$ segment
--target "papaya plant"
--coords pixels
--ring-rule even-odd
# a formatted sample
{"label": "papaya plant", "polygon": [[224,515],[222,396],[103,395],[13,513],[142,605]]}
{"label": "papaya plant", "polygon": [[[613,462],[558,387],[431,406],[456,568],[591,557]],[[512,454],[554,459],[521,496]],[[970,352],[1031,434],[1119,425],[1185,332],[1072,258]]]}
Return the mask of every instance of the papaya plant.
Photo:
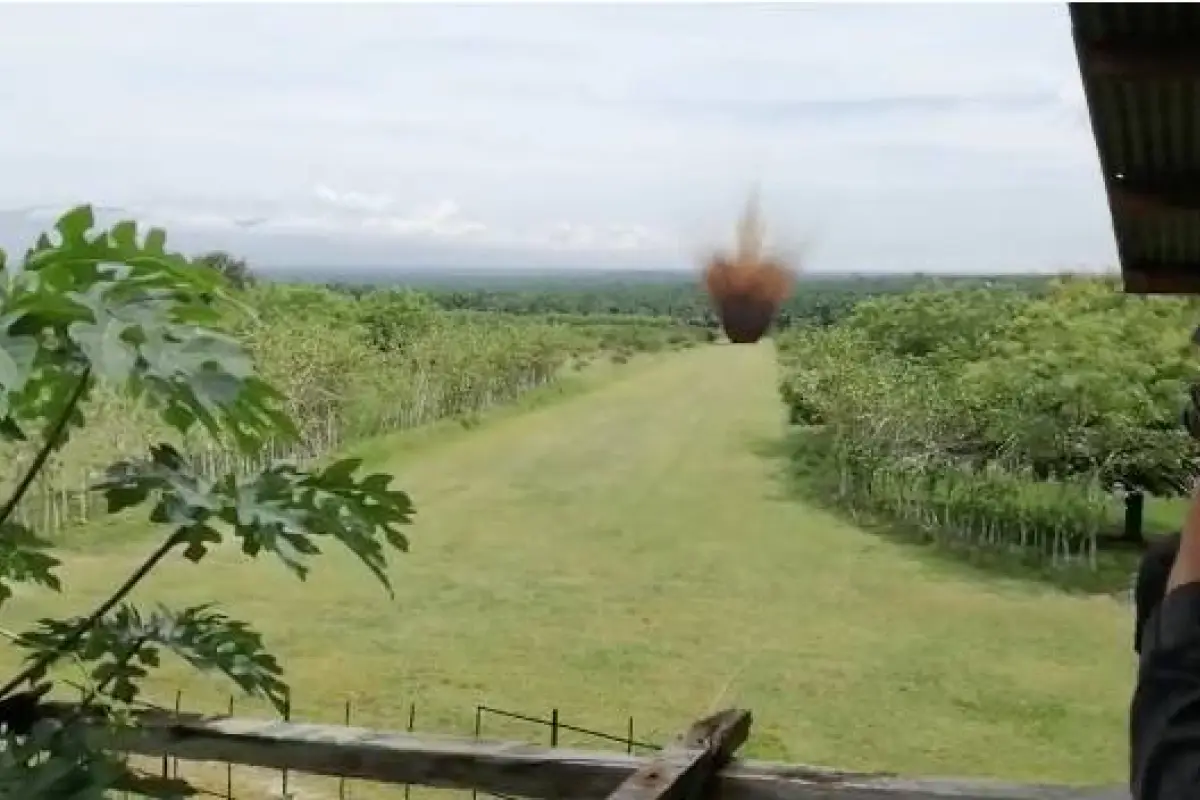
{"label": "papaya plant", "polygon": [[[160,534],[151,539],[145,556],[101,603],[66,619],[43,619],[14,639],[22,666],[0,684],[0,798],[100,798],[116,787],[148,796],[178,796],[188,792],[178,782],[139,778],[97,745],[106,726],[127,725],[145,679],[168,653],[199,670],[224,675],[243,692],[283,707],[289,692],[281,667],[250,624],[227,616],[216,603],[184,608],[140,608],[130,595],[155,568],[174,557],[199,562],[226,540],[235,543],[248,558],[275,557],[302,580],[327,544],[347,548],[389,592],[388,555],[408,548],[403,528],[415,513],[409,497],[384,474],[362,474],[360,462],[348,458],[307,470],[290,463],[269,463],[255,471],[209,479],[197,473],[181,448],[164,440],[142,455],[113,463],[89,489],[103,494],[110,514],[141,506]],[[262,454],[265,443],[297,436],[280,393],[257,375],[247,351],[223,329],[235,315],[249,313],[219,271],[166,249],[165,232],[154,228],[142,235],[132,221],[97,231],[90,206],[71,209],[14,264],[0,252],[0,434],[8,457],[25,452],[29,461],[0,504],[0,614],[18,583],[66,593],[53,543],[19,521],[16,510],[52,454],[88,421],[85,411],[90,393],[103,383],[127,393],[152,408],[179,438],[203,433],[251,458]],[[87,671],[87,691],[55,703],[55,667],[68,658]]]}

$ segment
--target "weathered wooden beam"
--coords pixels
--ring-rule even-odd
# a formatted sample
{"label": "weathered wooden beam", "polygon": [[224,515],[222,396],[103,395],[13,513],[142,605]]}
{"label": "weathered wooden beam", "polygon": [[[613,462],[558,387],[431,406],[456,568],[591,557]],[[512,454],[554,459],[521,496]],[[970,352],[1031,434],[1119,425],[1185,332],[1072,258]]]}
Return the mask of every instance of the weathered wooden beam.
{"label": "weathered wooden beam", "polygon": [[1200,295],[1200,262],[1189,268],[1187,265],[1159,265],[1143,262],[1137,262],[1125,266],[1122,272],[1125,292],[1132,294],[1161,295]]}
{"label": "weathered wooden beam", "polygon": [[676,741],[666,747],[652,759],[635,770],[609,795],[608,800],[681,800],[700,797],[705,789],[711,788],[714,774],[728,763],[736,750],[748,737],[751,725],[751,713],[744,710],[730,709],[705,718],[695,723]]}
{"label": "weathered wooden beam", "polygon": [[[604,800],[650,759],[628,755],[441,736],[418,736],[358,728],[230,718],[144,714],[137,727],[113,730],[97,727],[92,734],[94,744],[113,751],[152,756],[172,755],[185,760],[219,762],[400,784],[404,783],[551,800]],[[1128,800],[1128,792],[1120,788],[1076,788],[975,781],[906,779],[889,775],[852,773],[805,766],[734,760],[715,776],[712,800]]]}
{"label": "weathered wooden beam", "polygon": [[1115,211],[1122,216],[1135,218],[1154,215],[1175,214],[1194,214],[1200,211],[1200,171],[1182,170],[1177,173],[1130,176],[1118,174],[1107,178],[1106,187]]}
{"label": "weathered wooden beam", "polygon": [[1153,42],[1150,47],[1124,42],[1119,43],[1091,42],[1081,44],[1085,58],[1082,62],[1088,76],[1121,79],[1150,79],[1186,80],[1200,78],[1200,55],[1192,39],[1181,37],[1178,42]]}
{"label": "weathered wooden beam", "polygon": [[1139,186],[1114,181],[1109,184],[1108,192],[1114,207],[1122,216],[1134,218],[1153,216],[1164,216],[1170,214],[1193,214],[1200,211],[1200,183],[1186,184],[1165,184],[1161,185],[1143,184]]}

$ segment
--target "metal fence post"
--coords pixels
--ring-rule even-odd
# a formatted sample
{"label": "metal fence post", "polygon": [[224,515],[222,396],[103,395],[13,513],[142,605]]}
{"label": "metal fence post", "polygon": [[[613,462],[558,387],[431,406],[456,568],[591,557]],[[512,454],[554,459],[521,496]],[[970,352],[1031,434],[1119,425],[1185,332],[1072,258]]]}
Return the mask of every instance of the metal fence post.
{"label": "metal fence post", "polygon": [[[481,729],[483,706],[476,705],[474,735],[475,740],[479,740],[481,733]],[[476,789],[472,787],[471,795],[473,800],[477,800],[478,794]]]}
{"label": "metal fence post", "polygon": [[[281,772],[281,795],[286,800],[290,797],[289,792],[289,770],[285,768]],[[284,699],[283,716],[283,722],[290,722],[291,718],[291,696],[289,690],[285,695]]]}
{"label": "metal fence post", "polygon": [[[233,766],[232,762],[226,762],[226,800],[233,800]],[[230,718],[234,716],[235,702],[234,696],[230,695],[228,703],[228,713]]]}
{"label": "metal fence post", "polygon": [[[415,730],[415,701],[411,701],[409,711],[407,730],[410,734]],[[410,797],[411,785],[406,783],[404,787],[404,794],[405,800],[409,800]]]}
{"label": "metal fence post", "polygon": [[[351,724],[352,706],[352,700],[347,698],[344,708],[344,725],[349,728]],[[338,794],[339,800],[346,800],[347,796],[347,781],[345,777],[340,777],[338,783]]]}

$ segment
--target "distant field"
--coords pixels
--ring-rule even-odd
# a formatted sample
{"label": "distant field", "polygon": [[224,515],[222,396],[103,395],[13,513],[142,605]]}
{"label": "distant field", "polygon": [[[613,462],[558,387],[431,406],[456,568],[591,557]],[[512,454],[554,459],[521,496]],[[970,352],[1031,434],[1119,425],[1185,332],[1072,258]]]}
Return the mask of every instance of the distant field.
{"label": "distant field", "polygon": [[[418,730],[470,733],[477,703],[542,715],[557,706],[566,722],[622,733],[633,714],[638,739],[662,740],[708,710],[735,703],[755,710],[755,730],[747,755],[852,768],[1090,783],[1122,781],[1125,768],[1125,714],[1133,671],[1128,611],[1112,598],[1070,595],[1021,579],[1002,579],[869,533],[791,498],[774,457],[783,429],[772,346],[712,346],[635,360],[558,399],[501,414],[476,428],[426,437],[412,432],[371,444],[370,458],[395,472],[419,505],[411,551],[393,569],[398,598],[390,603],[348,559],[332,556],[302,585],[274,564],[245,565],[238,553],[224,552],[203,568],[173,563],[143,589],[141,599],[184,604],[218,599],[264,629],[296,687],[295,718],[339,722],[352,698],[356,724],[403,729],[414,702]],[[103,536],[71,557],[69,601],[26,594],[13,602],[9,621],[82,608],[118,579],[147,545],[127,537]],[[173,668],[155,681],[156,698],[170,703],[178,686],[188,707],[225,712],[227,689]],[[489,719],[484,734],[542,740],[545,731]],[[299,781],[313,799],[338,796],[328,782]],[[363,784],[354,786],[354,798],[402,796]],[[203,771],[210,786],[224,787],[223,769]]]}

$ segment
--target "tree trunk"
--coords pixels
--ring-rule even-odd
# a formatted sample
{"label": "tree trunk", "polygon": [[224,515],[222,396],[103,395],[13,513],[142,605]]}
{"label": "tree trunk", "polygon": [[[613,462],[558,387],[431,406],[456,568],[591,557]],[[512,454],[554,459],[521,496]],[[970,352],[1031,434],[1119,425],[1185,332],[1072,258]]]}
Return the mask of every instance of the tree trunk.
{"label": "tree trunk", "polygon": [[1125,508],[1123,533],[1121,537],[1123,541],[1141,543],[1145,542],[1143,529],[1145,496],[1142,492],[1130,492],[1125,495]]}

